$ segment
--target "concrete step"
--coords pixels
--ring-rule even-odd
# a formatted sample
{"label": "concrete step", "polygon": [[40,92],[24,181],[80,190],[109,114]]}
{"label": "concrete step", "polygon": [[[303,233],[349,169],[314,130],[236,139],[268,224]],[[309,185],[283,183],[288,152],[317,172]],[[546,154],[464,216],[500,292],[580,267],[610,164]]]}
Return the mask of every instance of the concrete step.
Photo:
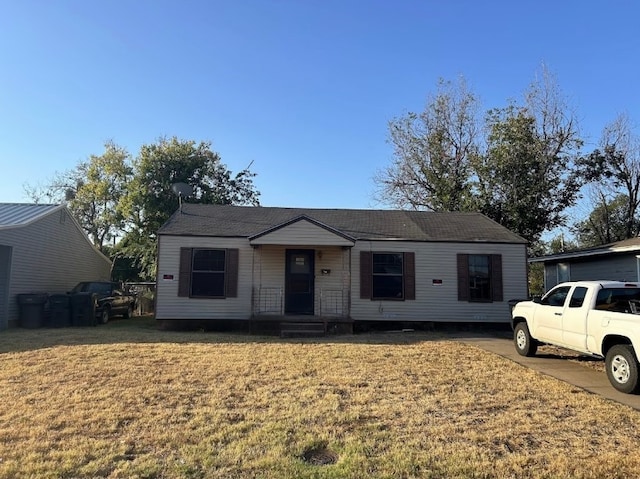
{"label": "concrete step", "polygon": [[326,332],[324,323],[314,322],[286,322],[281,324],[280,330],[281,332],[280,337],[294,338],[315,337],[324,336]]}

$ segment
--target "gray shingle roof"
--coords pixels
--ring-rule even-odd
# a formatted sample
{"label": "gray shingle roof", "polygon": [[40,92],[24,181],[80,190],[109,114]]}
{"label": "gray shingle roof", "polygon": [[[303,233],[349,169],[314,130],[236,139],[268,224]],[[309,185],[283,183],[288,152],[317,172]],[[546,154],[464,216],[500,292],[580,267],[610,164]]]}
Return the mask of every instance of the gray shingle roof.
{"label": "gray shingle roof", "polygon": [[251,237],[301,216],[306,216],[359,240],[379,240],[390,239],[416,241],[447,241],[470,242],[527,243],[524,239],[479,213],[467,213],[453,212],[441,213],[417,211],[296,208],[262,207],[249,207],[193,204],[185,203],[182,212],[178,211],[158,230],[161,235],[213,236],[232,237]]}
{"label": "gray shingle roof", "polygon": [[54,204],[30,204],[8,203],[0,203],[0,228],[5,227],[13,227],[25,225],[41,217],[45,216],[60,207],[60,205]]}

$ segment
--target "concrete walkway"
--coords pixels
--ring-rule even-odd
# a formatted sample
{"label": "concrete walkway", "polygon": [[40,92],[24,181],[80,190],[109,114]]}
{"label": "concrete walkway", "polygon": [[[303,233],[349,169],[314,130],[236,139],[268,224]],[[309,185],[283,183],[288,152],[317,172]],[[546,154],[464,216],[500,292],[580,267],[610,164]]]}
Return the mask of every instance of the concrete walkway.
{"label": "concrete walkway", "polygon": [[566,382],[603,397],[631,407],[640,411],[640,395],[633,395],[621,393],[612,387],[607,378],[606,373],[597,371],[568,360],[546,356],[523,357],[517,353],[511,339],[478,336],[458,339],[461,341],[498,355],[534,370]]}

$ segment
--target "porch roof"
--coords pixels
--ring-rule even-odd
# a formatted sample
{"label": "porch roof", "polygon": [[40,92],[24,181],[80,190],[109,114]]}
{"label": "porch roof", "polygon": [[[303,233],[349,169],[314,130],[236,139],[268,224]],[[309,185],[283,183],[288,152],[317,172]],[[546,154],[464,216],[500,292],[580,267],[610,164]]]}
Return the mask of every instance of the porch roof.
{"label": "porch roof", "polygon": [[324,224],[305,215],[302,215],[249,237],[250,244],[255,245],[313,245],[342,246],[353,246],[356,240],[348,235],[336,229]]}
{"label": "porch roof", "polygon": [[182,212],[176,211],[157,233],[164,235],[204,236],[258,238],[303,218],[328,232],[348,240],[391,240],[506,243],[527,244],[525,240],[487,217],[479,213],[445,212],[441,213],[416,211],[291,208],[226,206],[183,203]]}

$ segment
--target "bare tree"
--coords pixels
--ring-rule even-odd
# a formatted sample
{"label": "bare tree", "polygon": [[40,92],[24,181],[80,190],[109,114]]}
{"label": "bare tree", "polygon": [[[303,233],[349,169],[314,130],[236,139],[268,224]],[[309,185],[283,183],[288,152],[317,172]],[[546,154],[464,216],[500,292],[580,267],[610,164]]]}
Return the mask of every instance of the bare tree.
{"label": "bare tree", "polygon": [[[608,194],[609,198],[615,198],[618,202],[618,210],[623,210],[624,238],[636,237],[640,231],[640,224],[638,220],[638,210],[640,206],[640,140],[634,133],[632,124],[627,114],[620,114],[615,120],[604,128],[598,149],[580,159],[580,165],[585,176],[589,181],[598,184],[598,188]],[[619,201],[625,201],[622,206]]]}
{"label": "bare tree", "polygon": [[478,153],[479,124],[478,120],[479,100],[468,88],[464,79],[460,78],[457,83],[440,80],[436,94],[429,99],[423,113],[410,112],[403,116],[392,120],[389,124],[389,141],[394,145],[394,159],[391,165],[377,174],[374,180],[378,188],[377,199],[401,208],[453,211],[465,209],[470,195],[471,170],[470,165],[472,157]]}

